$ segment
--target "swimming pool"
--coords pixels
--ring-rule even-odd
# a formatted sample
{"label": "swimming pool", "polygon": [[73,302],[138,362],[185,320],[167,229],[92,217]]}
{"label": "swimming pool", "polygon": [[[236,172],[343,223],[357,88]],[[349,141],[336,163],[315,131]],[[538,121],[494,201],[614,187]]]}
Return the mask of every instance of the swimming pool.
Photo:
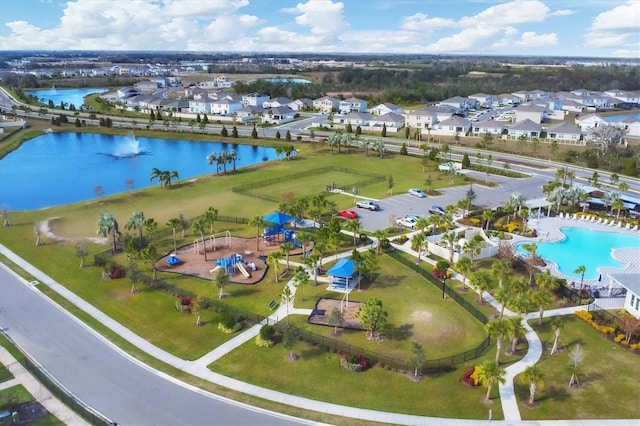
{"label": "swimming pool", "polygon": [[[597,269],[603,267],[622,267],[623,264],[613,259],[611,250],[627,247],[640,247],[640,238],[635,236],[621,233],[598,231],[575,227],[561,227],[561,231],[565,237],[562,241],[552,242],[538,242],[537,254],[545,260],[555,263],[562,274],[572,278],[580,279],[580,275],[572,272],[583,264],[586,268],[584,279],[595,279],[599,276]],[[516,248],[519,253],[526,253],[522,246],[525,243],[517,243]]]}

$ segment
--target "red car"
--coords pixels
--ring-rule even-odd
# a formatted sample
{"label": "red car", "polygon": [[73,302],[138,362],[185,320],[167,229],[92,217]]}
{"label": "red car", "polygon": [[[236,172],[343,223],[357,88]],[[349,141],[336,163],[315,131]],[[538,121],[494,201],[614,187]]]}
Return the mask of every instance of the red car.
{"label": "red car", "polygon": [[341,210],[343,211],[338,211],[337,215],[348,219],[353,219],[358,218],[358,213],[352,210]]}

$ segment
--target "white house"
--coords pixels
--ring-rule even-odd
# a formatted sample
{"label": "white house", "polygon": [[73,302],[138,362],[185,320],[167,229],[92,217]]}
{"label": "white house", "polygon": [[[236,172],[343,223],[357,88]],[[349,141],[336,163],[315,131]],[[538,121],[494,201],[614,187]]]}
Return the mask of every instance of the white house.
{"label": "white house", "polygon": [[134,84],[134,87],[140,91],[142,93],[150,94],[158,90],[159,86],[157,82],[148,80],[146,81],[141,81]]}
{"label": "white house", "polygon": [[217,100],[211,102],[211,113],[217,115],[230,115],[243,107],[241,99],[234,99],[231,97],[224,97],[224,98]]}
{"label": "white house", "polygon": [[605,126],[609,124],[606,120],[595,114],[589,114],[584,116],[577,116],[575,119],[576,125],[580,127],[582,131],[585,131],[592,128],[600,126]]}
{"label": "white house", "polygon": [[582,132],[578,127],[572,124],[563,122],[550,126],[547,130],[547,140],[555,140],[559,143],[564,144],[579,144],[584,146],[585,142],[581,140]]}
{"label": "white house", "polygon": [[543,120],[544,115],[546,108],[531,104],[524,104],[518,106],[515,110],[515,119],[516,123],[520,121],[526,120],[530,120],[534,122],[540,124]]}
{"label": "white house", "polygon": [[313,108],[313,100],[312,100],[308,98],[301,98],[293,101],[286,105],[290,108],[295,111],[299,111],[306,110]]}
{"label": "white house", "polygon": [[211,101],[205,98],[189,100],[189,112],[194,113],[207,113],[207,114],[211,113]]}
{"label": "white house", "polygon": [[446,105],[432,105],[422,110],[412,111],[405,114],[406,119],[405,121],[405,125],[412,128],[426,129],[421,132],[425,134],[425,130],[433,127],[435,123],[445,120],[451,117],[457,110],[456,108]]}
{"label": "white house", "polygon": [[368,126],[370,121],[374,117],[370,114],[365,112],[353,112],[340,116],[334,117],[334,122],[346,125],[350,124],[353,126]]}
{"label": "white house", "polygon": [[472,122],[472,134],[475,136],[482,136],[485,134],[498,135],[502,134],[506,127],[505,122],[496,120],[484,120],[486,121]]}
{"label": "white house", "polygon": [[454,136],[464,136],[470,130],[471,126],[471,121],[465,118],[457,116],[451,116],[451,117],[435,124],[431,130],[431,133],[435,135]]}
{"label": "white house", "polygon": [[586,108],[583,104],[570,99],[566,99],[562,101],[562,110],[572,112],[579,112],[579,113],[583,112]]}
{"label": "white house", "polygon": [[270,96],[266,94],[260,93],[253,93],[249,94],[242,95],[242,102],[243,106],[253,106],[262,107],[263,103],[269,100]]}
{"label": "white house", "polygon": [[269,108],[275,108],[285,106],[289,107],[287,105],[294,101],[293,100],[288,98],[282,97],[277,97],[264,102],[261,106],[266,109]]}
{"label": "white house", "polygon": [[518,97],[512,94],[508,93],[503,93],[505,94],[500,94],[494,97],[494,103],[496,103],[497,101],[498,106],[503,105],[516,105],[520,103],[521,103],[521,99]]}
{"label": "white house", "polygon": [[539,138],[543,127],[539,124],[529,119],[524,119],[508,127],[508,135],[513,138],[517,139],[523,136],[530,138]]}
{"label": "white house", "polygon": [[631,116],[619,122],[625,125],[626,136],[630,138],[636,139],[640,139],[640,120]]}
{"label": "white house", "polygon": [[347,114],[351,112],[366,112],[368,104],[366,100],[358,99],[360,98],[350,97],[350,98],[340,101],[338,108],[338,112],[342,114]]}
{"label": "white house", "polygon": [[239,120],[244,121],[248,121],[253,119],[257,117],[264,111],[262,108],[254,106],[244,106],[238,110],[234,112],[235,117]]}
{"label": "white house", "polygon": [[391,132],[395,132],[400,128],[404,127],[405,123],[405,117],[399,114],[393,113],[392,112],[386,114],[374,116],[369,122],[370,127],[380,127],[386,126],[387,130]]}
{"label": "white house", "polygon": [[376,115],[382,115],[390,113],[401,114],[403,111],[401,107],[392,103],[386,102],[388,103],[383,103],[371,108],[370,113]]}
{"label": "white house", "polygon": [[328,96],[323,96],[323,97],[313,100],[313,108],[325,113],[329,113],[337,110],[339,106],[340,100],[336,98]]}
{"label": "white house", "polygon": [[266,110],[263,114],[260,121],[264,124],[284,124],[293,121],[296,113],[288,107],[284,106],[282,107],[277,107]]}
{"label": "white house", "polygon": [[484,93],[475,93],[477,94],[469,95],[468,98],[474,100],[478,102],[479,106],[485,107],[489,107],[493,105],[494,100],[493,95],[488,94]]}
{"label": "white house", "polygon": [[610,282],[610,290],[615,286],[620,286],[626,289],[626,293],[624,305],[624,309],[630,314],[640,319],[640,281],[636,274],[609,274]]}

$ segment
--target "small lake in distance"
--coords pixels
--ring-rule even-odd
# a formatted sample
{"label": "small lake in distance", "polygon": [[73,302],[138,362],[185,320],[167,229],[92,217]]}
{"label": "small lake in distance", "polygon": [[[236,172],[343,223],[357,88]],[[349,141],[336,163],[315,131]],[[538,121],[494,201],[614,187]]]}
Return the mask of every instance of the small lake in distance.
{"label": "small lake in distance", "polygon": [[[103,186],[105,196],[128,191],[125,180],[133,178],[136,190],[158,184],[157,180],[150,182],[152,168],[178,172],[181,181],[203,175],[216,173],[216,164],[208,165],[207,156],[215,152],[234,150],[237,154],[236,168],[247,166],[277,158],[274,148],[259,146],[217,142],[162,139],[127,136],[117,136],[89,133],[64,132],[46,134],[28,141],[0,161],[0,206],[5,206],[10,210],[30,210],[78,202],[95,198],[94,187]],[[233,164],[227,164],[227,171],[233,170]]]}
{"label": "small lake in distance", "polygon": [[57,89],[53,87],[49,89],[39,90],[26,90],[24,93],[35,96],[43,103],[48,104],[49,100],[53,101],[54,105],[59,106],[62,101],[70,105],[73,104],[78,110],[84,103],[84,97],[94,93],[103,93],[109,90],[105,88],[93,88],[71,89]]}

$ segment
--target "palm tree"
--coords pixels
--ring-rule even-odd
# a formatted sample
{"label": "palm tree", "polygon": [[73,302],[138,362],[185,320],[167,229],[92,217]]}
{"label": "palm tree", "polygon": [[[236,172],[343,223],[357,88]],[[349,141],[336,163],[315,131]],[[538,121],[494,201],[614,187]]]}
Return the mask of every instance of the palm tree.
{"label": "palm tree", "polygon": [[501,305],[499,317],[501,319],[504,315],[504,311],[507,304],[511,299],[513,291],[510,284],[504,285],[505,284],[497,286],[499,287],[494,291],[493,296]]}
{"label": "palm tree", "polygon": [[177,243],[176,232],[178,228],[180,225],[180,219],[178,218],[172,218],[167,221],[166,226],[172,229],[173,240],[174,244],[174,252],[177,252]]}
{"label": "palm tree", "polygon": [[545,306],[551,304],[553,301],[553,297],[549,290],[544,288],[540,288],[531,292],[530,297],[533,304],[538,307],[539,311],[539,320],[538,324],[542,326],[544,310]]}
{"label": "palm tree", "polygon": [[179,175],[177,171],[175,170],[171,170],[173,171],[167,171],[167,176],[166,180],[169,187],[171,188],[171,183],[173,179],[179,180]]}
{"label": "palm tree", "polygon": [[125,226],[125,229],[129,230],[132,229],[137,229],[139,232],[139,248],[142,248],[144,243],[143,238],[143,229],[145,221],[144,213],[140,211],[141,212],[134,212],[131,217],[129,221]]}
{"label": "palm tree", "polygon": [[425,234],[420,232],[421,233],[417,233],[412,237],[411,242],[411,249],[417,252],[418,253],[418,257],[417,258],[419,263],[421,260],[421,253],[427,241],[426,238]]}
{"label": "palm tree", "polygon": [[267,257],[267,263],[271,266],[272,266],[274,270],[275,280],[276,284],[278,282],[279,268],[279,263],[282,258],[282,253],[279,251],[271,251]]}
{"label": "palm tree", "polygon": [[543,386],[543,381],[544,375],[540,369],[536,365],[532,365],[524,369],[522,378],[524,382],[529,384],[529,397],[528,404],[533,406],[535,398],[535,394],[538,388]]}
{"label": "palm tree", "polygon": [[[420,229],[424,235],[426,229],[430,223],[429,224],[429,219],[425,217],[419,217],[417,220],[415,225],[416,229]],[[437,216],[441,216],[439,215],[433,215],[430,217]]]}
{"label": "palm tree", "polygon": [[153,168],[151,172],[150,182],[151,182],[156,179],[158,179],[158,180],[160,187],[162,187],[164,182],[162,178],[164,172],[157,168]]}
{"label": "palm tree", "polygon": [[498,365],[500,362],[500,358],[502,350],[502,345],[504,337],[508,335],[509,327],[508,320],[502,318],[488,322],[485,326],[485,329],[491,337],[495,338],[496,344],[496,356],[495,361]]}
{"label": "palm tree", "polygon": [[258,215],[259,216],[255,216],[251,219],[249,221],[248,225],[255,228],[256,230],[256,251],[260,250],[259,249],[260,232],[264,228],[265,224],[266,223],[262,217]]}
{"label": "palm tree", "polygon": [[483,292],[488,291],[492,288],[492,282],[491,277],[487,271],[483,270],[480,270],[475,272],[472,276],[471,280],[472,284],[476,289],[478,293],[478,303],[482,303],[482,296]]}
{"label": "palm tree", "polygon": [[377,240],[378,242],[376,246],[376,255],[379,255],[381,250],[382,242],[386,237],[386,234],[384,230],[380,229],[374,231],[373,235]]}
{"label": "palm tree", "polygon": [[304,262],[307,267],[313,271],[314,281],[314,285],[317,286],[318,284],[318,277],[317,268],[318,262],[320,258],[319,254],[315,252],[315,249],[314,251],[304,258]]}
{"label": "palm tree", "polygon": [[510,222],[511,218],[511,213],[515,212],[515,207],[512,202],[509,200],[502,205],[502,209],[507,215],[507,221],[506,225],[508,226]]}
{"label": "palm tree", "polygon": [[192,230],[195,234],[199,234],[202,241],[204,254],[204,260],[207,261],[207,251],[205,234],[206,230],[206,221],[203,217],[193,222],[192,226]]}
{"label": "palm tree", "polygon": [[357,240],[359,236],[359,234],[361,230],[361,223],[359,219],[355,219],[348,221],[345,225],[345,230],[352,232],[353,235],[353,239],[354,247],[357,246]]}
{"label": "palm tree", "polygon": [[510,317],[507,321],[507,332],[511,345],[509,353],[511,355],[515,354],[517,345],[519,338],[525,334],[526,330],[522,324],[522,317],[516,316],[518,317]]}
{"label": "palm tree", "polygon": [[489,226],[490,223],[493,218],[493,216],[494,212],[490,209],[485,209],[482,213],[482,218],[485,222],[485,230],[488,230]]}
{"label": "palm tree", "polygon": [[210,230],[210,234],[213,235],[214,231],[214,224],[218,217],[218,210],[210,206],[205,212],[204,217],[205,221],[209,226]]}
{"label": "palm tree", "polygon": [[586,266],[584,265],[580,265],[572,272],[575,274],[579,274],[581,275],[580,288],[581,290],[583,288],[584,276],[586,272]]}
{"label": "palm tree", "polygon": [[115,219],[111,213],[105,212],[101,212],[98,223],[97,234],[102,237],[112,236],[113,252],[115,253],[117,249],[116,238],[119,234],[118,223]]}
{"label": "palm tree", "polygon": [[227,161],[233,164],[233,172],[237,171],[236,170],[236,163],[239,159],[237,152],[235,150],[231,150],[227,152]]}
{"label": "palm tree", "polygon": [[622,199],[618,198],[612,203],[612,210],[617,210],[616,220],[618,222],[621,211],[624,207],[624,202]]}
{"label": "palm tree", "polygon": [[457,239],[455,232],[451,231],[453,232],[448,232],[441,236],[442,240],[446,242],[448,244],[449,250],[449,262],[452,263],[453,261],[454,250],[454,246],[456,242],[456,237]]}
{"label": "palm tree", "polygon": [[219,175],[219,168],[220,170],[219,164],[217,161],[218,157],[218,153],[214,153],[216,152],[209,154],[206,158],[208,165],[212,166],[215,162],[216,164],[216,175]]}
{"label": "palm tree", "polygon": [[471,259],[467,257],[460,257],[458,261],[455,266],[458,271],[459,272],[464,275],[463,286],[466,288],[468,280],[468,275],[473,271],[473,265]]}
{"label": "palm tree", "polygon": [[287,272],[290,268],[289,259],[290,253],[295,247],[295,245],[291,242],[288,241],[281,244],[280,247],[281,252],[285,255],[287,264]]}
{"label": "palm tree", "polygon": [[294,283],[295,287],[300,289],[301,295],[301,300],[304,301],[303,287],[309,280],[309,275],[306,269],[302,266],[296,266],[294,273]]}
{"label": "palm tree", "polygon": [[479,376],[479,380],[483,386],[487,387],[487,393],[485,397],[485,401],[488,402],[490,401],[490,395],[492,388],[495,383],[499,383],[502,384],[506,382],[504,377],[505,373],[504,369],[501,369],[498,363],[494,361],[486,361],[481,364]]}
{"label": "palm tree", "polygon": [[519,192],[515,192],[511,194],[510,198],[510,202],[514,207],[516,210],[516,214],[519,218],[520,216],[521,210],[523,205],[524,205],[526,200],[524,196],[520,193]]}
{"label": "palm tree", "polygon": [[492,264],[491,268],[492,274],[493,272],[494,277],[498,279],[498,286],[503,288],[504,278],[509,276],[512,272],[512,267],[509,261],[505,259],[501,259]]}
{"label": "palm tree", "polygon": [[217,272],[215,278],[215,283],[216,285],[219,289],[219,294],[217,298],[222,299],[224,292],[225,287],[229,284],[229,276],[226,268],[220,268]]}
{"label": "palm tree", "polygon": [[480,254],[482,249],[482,240],[478,239],[474,237],[474,238],[466,241],[462,249],[463,253],[468,254],[470,257],[473,265],[475,265],[474,257]]}
{"label": "palm tree", "polygon": [[551,319],[551,327],[554,332],[554,342],[550,354],[553,355],[557,350],[558,345],[561,332],[565,319],[561,316],[556,316]]}

